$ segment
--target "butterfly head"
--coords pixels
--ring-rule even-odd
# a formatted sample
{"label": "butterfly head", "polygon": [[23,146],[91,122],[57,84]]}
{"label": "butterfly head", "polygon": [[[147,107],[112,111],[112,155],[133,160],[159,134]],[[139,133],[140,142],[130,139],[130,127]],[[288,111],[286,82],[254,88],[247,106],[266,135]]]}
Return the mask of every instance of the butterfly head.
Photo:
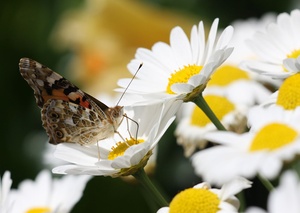
{"label": "butterfly head", "polygon": [[115,129],[116,130],[120,125],[123,119],[124,111],[124,107],[122,106],[114,106],[116,107],[112,107],[107,109],[107,113],[105,113],[109,116],[112,123]]}

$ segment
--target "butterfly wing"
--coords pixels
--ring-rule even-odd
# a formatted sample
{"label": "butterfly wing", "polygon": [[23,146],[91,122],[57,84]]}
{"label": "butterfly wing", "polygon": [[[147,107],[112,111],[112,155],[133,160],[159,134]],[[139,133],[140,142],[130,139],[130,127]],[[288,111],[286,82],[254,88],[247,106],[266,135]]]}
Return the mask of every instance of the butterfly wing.
{"label": "butterfly wing", "polygon": [[77,104],[70,102],[62,100],[53,99],[49,99],[44,105],[42,109],[42,122],[45,129],[50,139],[50,143],[54,144],[58,144],[63,142],[67,142],[78,143],[82,145],[93,144],[100,140],[104,139],[113,135],[114,133],[114,129],[107,119],[103,119],[103,117],[94,109],[89,109]]}
{"label": "butterfly wing", "polygon": [[38,106],[42,109],[41,113],[43,125],[50,139],[50,143],[56,144],[64,142],[73,142],[81,144],[86,144],[95,143],[100,140],[110,136],[114,133],[113,127],[114,129],[113,123],[109,116],[110,108],[100,101],[81,90],[66,79],[47,67],[29,58],[22,58],[19,63],[20,73],[34,91],[34,95]]}
{"label": "butterfly wing", "polygon": [[37,104],[41,109],[47,100],[52,99],[62,100],[74,103],[80,105],[89,109],[96,105],[103,111],[104,111],[108,108],[105,104],[101,102],[89,95],[80,90],[79,88],[63,77],[58,74],[47,67],[31,59],[27,58],[22,58],[19,64],[20,72],[24,79],[28,82],[29,86],[33,89]]}

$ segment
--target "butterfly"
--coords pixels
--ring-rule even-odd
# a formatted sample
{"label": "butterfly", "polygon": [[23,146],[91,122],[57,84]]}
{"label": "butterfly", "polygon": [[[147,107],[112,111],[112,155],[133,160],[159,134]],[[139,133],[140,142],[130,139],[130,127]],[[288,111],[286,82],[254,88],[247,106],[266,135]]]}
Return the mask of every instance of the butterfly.
{"label": "butterfly", "polygon": [[95,144],[99,141],[114,135],[121,123],[125,114],[122,106],[109,107],[92,96],[84,92],[62,76],[43,65],[29,58],[21,58],[19,64],[19,68],[22,76],[33,90],[37,105],[41,108],[41,116],[42,124],[49,138],[49,142],[52,144],[57,144],[66,142],[77,143],[83,145]]}

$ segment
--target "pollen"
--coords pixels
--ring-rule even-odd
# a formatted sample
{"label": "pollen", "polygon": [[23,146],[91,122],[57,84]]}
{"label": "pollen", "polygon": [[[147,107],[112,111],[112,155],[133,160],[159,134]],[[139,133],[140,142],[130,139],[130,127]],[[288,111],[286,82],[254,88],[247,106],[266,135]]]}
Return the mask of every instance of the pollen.
{"label": "pollen", "polygon": [[108,160],[113,160],[118,157],[121,156],[123,156],[125,152],[130,146],[139,144],[144,142],[144,140],[142,139],[138,139],[138,140],[131,138],[130,139],[126,139],[126,141],[120,142],[119,142],[114,146],[110,149],[112,150],[109,154],[108,156]]}
{"label": "pollen", "polygon": [[[207,103],[215,114],[217,118],[221,121],[223,118],[225,116],[229,113],[233,111],[235,108],[234,104],[224,97],[213,95],[207,95],[203,98],[205,99]],[[199,107],[195,107],[194,111],[192,113],[190,124],[196,126],[203,127],[212,122],[209,119]]]}
{"label": "pollen", "polygon": [[167,86],[166,91],[168,94],[176,94],[171,90],[171,86],[176,83],[187,83],[192,76],[199,74],[202,69],[202,66],[194,65],[193,65],[184,66],[184,67],[178,71],[175,72],[171,74],[170,78],[168,79],[169,81]]}
{"label": "pollen", "polygon": [[237,67],[229,65],[224,65],[226,66],[222,66],[216,70],[216,72],[211,76],[211,80],[209,81],[207,85],[210,86],[224,86],[228,85],[233,82],[239,80],[249,80],[250,78],[248,74],[244,71],[240,69]]}
{"label": "pollen", "polygon": [[271,123],[262,128],[255,136],[249,149],[249,151],[267,150],[272,151],[273,151],[289,144],[293,143],[293,142],[296,138],[298,135],[296,131],[290,127],[284,124],[280,123]]}
{"label": "pollen", "polygon": [[25,212],[28,213],[48,213],[52,212],[50,208],[46,207],[39,207],[35,208],[32,208]]}
{"label": "pollen", "polygon": [[291,76],[284,80],[284,81],[279,89],[278,94],[277,100],[276,104],[281,106],[285,109],[288,110],[292,110],[299,106],[300,106],[300,86],[299,88],[300,82],[300,74],[297,73],[297,74]]}
{"label": "pollen", "polygon": [[170,208],[169,212],[172,213],[197,213],[201,212],[210,213],[216,213],[219,209],[220,200],[216,194],[206,189],[189,188],[181,192],[174,197],[170,204]]}
{"label": "pollen", "polygon": [[295,49],[297,50],[293,50],[289,55],[288,53],[287,58],[297,58],[300,54],[300,49]]}

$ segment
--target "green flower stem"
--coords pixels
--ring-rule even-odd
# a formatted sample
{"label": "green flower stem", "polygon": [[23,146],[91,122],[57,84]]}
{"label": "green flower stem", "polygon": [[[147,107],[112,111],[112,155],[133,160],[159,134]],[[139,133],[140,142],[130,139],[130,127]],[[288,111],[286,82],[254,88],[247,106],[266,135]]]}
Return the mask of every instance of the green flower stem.
{"label": "green flower stem", "polygon": [[270,191],[274,189],[274,187],[271,182],[262,176],[260,175],[258,175],[259,180],[260,180],[267,190]]}
{"label": "green flower stem", "polygon": [[160,207],[165,207],[169,205],[165,198],[164,198],[158,190],[151,181],[145,172],[143,168],[139,170],[133,175],[139,182],[140,182],[153,198],[159,206]]}
{"label": "green flower stem", "polygon": [[207,103],[203,97],[201,93],[198,97],[193,100],[193,101],[207,116],[216,127],[218,130],[222,130],[226,131],[225,127],[224,127],[216,116]]}
{"label": "green flower stem", "polygon": [[236,195],[238,199],[240,202],[239,212],[244,212],[246,207],[245,196],[244,191],[242,191]]}

